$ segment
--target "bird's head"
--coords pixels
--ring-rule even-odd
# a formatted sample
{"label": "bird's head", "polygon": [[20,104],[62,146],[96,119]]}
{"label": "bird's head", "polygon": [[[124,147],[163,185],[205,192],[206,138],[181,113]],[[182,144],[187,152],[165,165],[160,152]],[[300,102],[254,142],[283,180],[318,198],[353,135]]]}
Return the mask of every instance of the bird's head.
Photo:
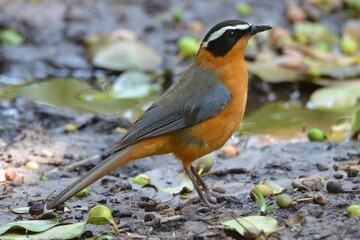
{"label": "bird's head", "polygon": [[260,32],[269,30],[272,28],[267,25],[253,25],[249,23],[243,21],[237,20],[231,20],[227,21],[221,22],[212,27],[209,31],[204,38],[200,46],[197,56],[196,61],[202,63],[205,61],[227,61],[233,59],[243,58],[246,45],[250,38],[254,35]]}

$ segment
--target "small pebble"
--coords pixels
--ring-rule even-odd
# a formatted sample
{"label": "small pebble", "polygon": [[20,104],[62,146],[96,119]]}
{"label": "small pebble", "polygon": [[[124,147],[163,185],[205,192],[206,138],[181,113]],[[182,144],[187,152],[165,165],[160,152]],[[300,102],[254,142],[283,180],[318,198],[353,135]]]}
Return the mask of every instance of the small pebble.
{"label": "small pebble", "polygon": [[156,218],[156,216],[155,215],[151,213],[148,213],[144,215],[144,220],[145,222],[149,222]]}
{"label": "small pebble", "polygon": [[176,212],[173,210],[171,210],[167,212],[162,216],[167,217],[171,217],[176,215]]}
{"label": "small pebble", "polygon": [[123,211],[125,212],[120,212],[118,217],[122,218],[125,217],[132,217],[133,216],[133,212],[129,211]]}
{"label": "small pebble", "polygon": [[294,189],[296,189],[308,191],[320,191],[324,189],[325,181],[325,179],[319,176],[311,176],[309,177],[296,179],[295,178],[291,184]]}
{"label": "small pebble", "polygon": [[317,218],[321,218],[323,214],[324,211],[323,208],[322,208],[315,204],[309,203],[307,203],[306,206],[304,206],[299,209],[298,210],[299,213],[304,216],[311,216]]}
{"label": "small pebble", "polygon": [[97,202],[101,204],[106,204],[107,202],[107,200],[106,199],[102,199]]}
{"label": "small pebble", "polygon": [[294,4],[289,6],[286,12],[286,15],[289,21],[293,23],[295,22],[302,21],[306,20],[307,18],[307,13],[302,8]]}
{"label": "small pebble", "polygon": [[328,202],[328,198],[326,196],[322,195],[318,195],[314,196],[314,200],[313,198],[314,203],[319,204],[317,205],[323,206],[327,204]]}
{"label": "small pebble", "polygon": [[342,179],[344,176],[342,173],[336,172],[333,174],[333,177],[336,179]]}
{"label": "small pebble", "polygon": [[74,159],[74,155],[71,153],[65,153],[63,156],[64,160],[65,159],[73,160]]}
{"label": "small pebble", "polygon": [[92,238],[94,236],[92,232],[93,231],[86,231],[82,234],[82,238],[86,239],[87,238]]}
{"label": "small pebble", "polygon": [[341,187],[341,182],[339,181],[334,181],[330,180],[326,183],[326,187],[325,187],[328,192],[333,193],[339,193],[343,192],[342,185]]}
{"label": "small pebble", "polygon": [[225,192],[225,188],[224,190],[223,188],[218,186],[214,186],[213,188],[212,186],[212,191],[217,192],[215,193],[225,194],[226,190]]}
{"label": "small pebble", "polygon": [[7,169],[5,172],[5,178],[7,181],[11,181],[15,180],[15,179],[17,175],[15,170],[13,169]]}
{"label": "small pebble", "polygon": [[206,207],[202,207],[198,209],[198,212],[203,213],[207,213],[211,210],[210,209]]}
{"label": "small pebble", "polygon": [[39,202],[36,202],[30,207],[29,212],[31,215],[41,215],[44,211],[44,204]]}
{"label": "small pebble", "polygon": [[357,176],[359,172],[359,171],[351,169],[352,170],[347,171],[347,177],[352,178]]}
{"label": "small pebble", "polygon": [[219,156],[225,158],[230,158],[234,157],[238,155],[238,152],[236,148],[232,146],[227,146],[223,147],[220,151]]}
{"label": "small pebble", "polygon": [[147,212],[151,212],[155,211],[156,208],[158,204],[153,200],[148,200],[150,201],[138,203],[140,204],[138,205],[139,207],[144,209]]}
{"label": "small pebble", "polygon": [[23,178],[18,175],[14,169],[7,169],[5,172],[5,179],[8,181],[14,181],[18,183],[22,183],[23,182]]}
{"label": "small pebble", "polygon": [[180,211],[183,215],[187,215],[187,216],[196,214],[197,211],[195,207],[191,206],[184,206]]}
{"label": "small pebble", "polygon": [[80,214],[76,214],[75,217],[76,220],[81,220],[85,217],[84,216]]}
{"label": "small pebble", "polygon": [[319,171],[326,171],[330,168],[329,167],[323,164],[319,163],[317,163],[316,166]]}
{"label": "small pebble", "polygon": [[162,211],[166,209],[170,208],[170,205],[166,204],[158,204],[155,209],[157,211]]}

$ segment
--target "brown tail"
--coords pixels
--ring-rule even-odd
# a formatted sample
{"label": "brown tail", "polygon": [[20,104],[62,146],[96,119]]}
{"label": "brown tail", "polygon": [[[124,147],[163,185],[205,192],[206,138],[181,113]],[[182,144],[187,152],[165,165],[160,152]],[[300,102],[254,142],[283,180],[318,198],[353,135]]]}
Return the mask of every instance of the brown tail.
{"label": "brown tail", "polygon": [[59,194],[53,200],[46,204],[46,209],[51,209],[56,207],[64,202],[70,198],[78,192],[91,184],[114,170],[119,167],[128,163],[133,160],[131,157],[131,153],[134,147],[130,145],[130,147],[115,153],[103,161],[92,169],[85,175],[73,183]]}

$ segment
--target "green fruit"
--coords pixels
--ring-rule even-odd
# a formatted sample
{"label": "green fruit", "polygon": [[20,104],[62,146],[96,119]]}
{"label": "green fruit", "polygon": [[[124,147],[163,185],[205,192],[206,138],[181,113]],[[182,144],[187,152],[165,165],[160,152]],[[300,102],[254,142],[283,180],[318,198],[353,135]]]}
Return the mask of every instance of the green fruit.
{"label": "green fruit", "polygon": [[356,204],[352,204],[354,205],[350,205],[347,209],[347,212],[350,217],[360,217],[360,205]]}
{"label": "green fruit", "polygon": [[186,36],[184,37],[182,37],[178,40],[177,45],[179,52],[186,57],[192,57],[196,54],[198,50],[199,44],[198,40],[192,37]]}
{"label": "green fruit", "polygon": [[272,195],[272,193],[271,189],[267,186],[262,184],[257,184],[259,185],[256,185],[251,189],[250,194],[249,193],[251,199],[254,201],[256,200],[256,188],[260,191],[264,198],[268,197]]}
{"label": "green fruit", "polygon": [[103,224],[109,223],[112,225],[115,232],[115,235],[119,235],[118,227],[117,226],[112,217],[112,214],[109,208],[103,205],[97,205],[90,210],[88,218],[86,222],[87,223],[102,225]]}
{"label": "green fruit", "polygon": [[140,174],[138,175],[134,178],[129,178],[129,181],[130,179],[133,183],[143,186],[149,184],[151,184],[151,179],[145,174]]}
{"label": "green fruit", "polygon": [[245,3],[241,3],[236,6],[236,11],[241,15],[242,15],[246,16],[251,14],[252,12],[252,10],[249,4]]}
{"label": "green fruit", "polygon": [[64,127],[64,131],[67,132],[73,132],[77,131],[79,127],[77,125],[73,124],[66,124]]}
{"label": "green fruit", "polygon": [[47,176],[41,176],[40,179],[41,181],[48,182],[48,180],[49,180]]}
{"label": "green fruit", "polygon": [[182,20],[184,15],[183,11],[180,9],[175,9],[173,10],[172,10],[171,14],[173,19],[178,22]]}
{"label": "green fruit", "polygon": [[354,38],[345,35],[341,40],[340,46],[341,50],[344,54],[350,55],[354,54],[358,51],[359,47],[358,43]]}
{"label": "green fruit", "polygon": [[325,140],[325,136],[323,132],[322,131],[322,130],[315,128],[308,130],[308,134],[307,134],[310,141],[323,141]]}
{"label": "green fruit", "polygon": [[201,175],[203,173],[209,172],[212,167],[214,164],[214,158],[210,155],[206,155],[208,156],[205,156],[196,161],[196,167],[195,167],[198,172],[201,171]]}
{"label": "green fruit", "polygon": [[88,188],[85,188],[83,189],[74,195],[75,197],[80,198],[86,197],[89,196],[89,192]]}
{"label": "green fruit", "polygon": [[276,204],[281,208],[286,208],[290,207],[293,203],[293,201],[290,195],[286,194],[283,194],[279,195],[276,199]]}
{"label": "green fruit", "polygon": [[109,222],[112,218],[112,214],[109,208],[103,205],[97,205],[90,210],[89,215],[87,221],[87,223],[100,224],[105,224]]}
{"label": "green fruit", "polygon": [[25,38],[20,34],[14,31],[10,30],[4,30],[0,31],[0,44],[7,45],[17,45],[15,46],[21,45],[25,42]]}
{"label": "green fruit", "polygon": [[319,43],[315,43],[315,48],[320,51],[325,52],[330,52],[330,50],[331,50],[329,45],[327,43],[323,42],[317,42]]}

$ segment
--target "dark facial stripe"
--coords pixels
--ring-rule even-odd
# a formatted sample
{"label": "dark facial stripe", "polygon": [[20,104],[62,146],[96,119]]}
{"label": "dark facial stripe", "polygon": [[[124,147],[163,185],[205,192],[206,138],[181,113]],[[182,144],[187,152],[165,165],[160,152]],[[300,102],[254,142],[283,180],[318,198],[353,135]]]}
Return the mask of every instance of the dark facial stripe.
{"label": "dark facial stripe", "polygon": [[204,39],[201,46],[211,53],[216,57],[225,56],[242,37],[251,33],[252,27],[251,25],[245,22],[238,20],[233,20],[229,21],[226,21],[216,25],[208,32]]}

